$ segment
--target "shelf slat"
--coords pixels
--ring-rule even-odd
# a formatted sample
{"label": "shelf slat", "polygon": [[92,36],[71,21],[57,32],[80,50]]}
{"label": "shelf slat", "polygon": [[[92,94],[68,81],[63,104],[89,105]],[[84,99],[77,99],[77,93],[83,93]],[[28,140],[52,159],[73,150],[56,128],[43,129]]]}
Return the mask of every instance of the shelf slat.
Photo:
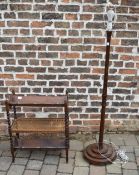
{"label": "shelf slat", "polygon": [[43,137],[23,137],[25,138],[18,139],[18,141],[15,140],[14,143],[14,148],[19,148],[34,149],[40,148],[45,149],[43,148],[47,149],[45,148],[51,149],[49,148],[54,149],[62,149],[66,148],[65,141],[64,139],[55,139]]}
{"label": "shelf slat", "polygon": [[32,95],[28,96],[14,95],[9,95],[9,103],[12,107],[12,105],[21,106],[48,106],[52,107],[51,106],[55,107],[60,106],[64,106],[65,101],[67,101],[67,97],[66,95],[60,96],[38,96]]}
{"label": "shelf slat", "polygon": [[64,118],[18,118],[13,121],[12,128],[12,132],[14,133],[18,133],[16,132],[21,133],[21,132],[24,133],[33,132],[37,133],[41,132],[50,133],[60,133],[65,131],[65,122]]}

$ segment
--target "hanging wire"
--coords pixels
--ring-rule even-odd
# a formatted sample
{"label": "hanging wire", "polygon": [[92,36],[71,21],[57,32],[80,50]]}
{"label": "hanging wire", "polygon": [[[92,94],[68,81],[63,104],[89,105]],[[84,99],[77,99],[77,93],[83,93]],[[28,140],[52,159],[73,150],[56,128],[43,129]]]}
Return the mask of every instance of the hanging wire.
{"label": "hanging wire", "polygon": [[129,159],[127,155],[126,154],[126,150],[122,149],[119,149],[118,146],[117,146],[112,142],[110,142],[106,140],[104,140],[103,143],[110,144],[112,146],[113,150],[115,150],[117,154],[117,158],[115,162],[112,161],[107,157],[103,154],[101,152],[99,147],[99,143],[97,143],[98,147],[98,151],[100,155],[116,166],[119,168],[119,167],[122,168],[120,167],[124,168],[124,167],[128,161]]}

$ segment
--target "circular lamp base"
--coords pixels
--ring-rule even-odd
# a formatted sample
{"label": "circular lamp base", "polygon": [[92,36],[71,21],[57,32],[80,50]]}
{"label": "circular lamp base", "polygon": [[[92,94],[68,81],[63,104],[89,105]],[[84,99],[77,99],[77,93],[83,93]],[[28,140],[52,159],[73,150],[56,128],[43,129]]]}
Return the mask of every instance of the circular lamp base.
{"label": "circular lamp base", "polygon": [[117,155],[115,150],[112,146],[111,144],[103,144],[103,148],[101,149],[99,149],[99,144],[95,143],[96,144],[91,144],[85,148],[84,152],[83,150],[83,155],[86,160],[91,164],[98,165],[102,165],[111,164],[113,160],[114,161],[116,159]]}

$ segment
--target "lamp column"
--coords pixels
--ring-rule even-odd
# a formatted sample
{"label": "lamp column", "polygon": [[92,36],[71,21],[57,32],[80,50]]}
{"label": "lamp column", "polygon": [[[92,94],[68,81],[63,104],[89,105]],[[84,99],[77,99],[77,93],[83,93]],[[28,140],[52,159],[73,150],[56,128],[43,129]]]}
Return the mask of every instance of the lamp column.
{"label": "lamp column", "polygon": [[105,120],[105,116],[107,97],[108,78],[109,66],[110,48],[111,37],[112,33],[112,20],[114,19],[115,15],[114,11],[111,8],[107,13],[108,22],[107,23],[107,33],[106,31],[107,37],[106,47],[105,66],[104,74],[103,87],[102,100],[101,117],[100,126],[99,139],[98,143],[91,144],[86,147],[83,152],[83,155],[86,160],[90,163],[96,165],[103,165],[112,163],[116,158],[117,156],[116,151],[111,144],[104,143],[103,139],[104,135]]}

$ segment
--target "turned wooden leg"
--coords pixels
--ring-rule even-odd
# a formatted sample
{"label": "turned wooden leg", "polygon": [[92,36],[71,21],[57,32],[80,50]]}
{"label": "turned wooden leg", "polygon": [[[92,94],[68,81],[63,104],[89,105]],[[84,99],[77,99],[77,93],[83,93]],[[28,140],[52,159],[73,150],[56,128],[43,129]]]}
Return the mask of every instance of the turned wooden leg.
{"label": "turned wooden leg", "polygon": [[66,149],[66,163],[68,163],[68,149]]}
{"label": "turned wooden leg", "polygon": [[11,128],[10,115],[9,111],[10,107],[9,106],[8,101],[5,102],[7,116],[8,126],[8,130],[10,138],[10,145],[12,157],[12,161],[14,162],[15,158],[14,154],[14,150],[13,141]]}

